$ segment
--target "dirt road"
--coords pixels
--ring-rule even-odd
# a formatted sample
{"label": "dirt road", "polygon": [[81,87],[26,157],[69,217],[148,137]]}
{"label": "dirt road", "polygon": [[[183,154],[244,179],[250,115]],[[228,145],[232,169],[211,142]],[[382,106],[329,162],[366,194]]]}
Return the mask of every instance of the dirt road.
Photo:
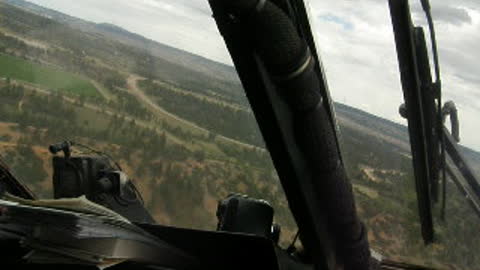
{"label": "dirt road", "polygon": [[[119,115],[118,114],[117,112],[102,108],[96,105],[89,103],[85,102],[84,107],[97,112],[102,112],[107,114],[111,116],[115,115]],[[152,128],[153,124],[150,122],[145,121],[134,117],[129,116],[125,116],[125,121],[130,121],[134,120],[137,125],[144,128]],[[28,84],[22,82],[26,89],[28,89],[44,95],[51,95],[54,94],[50,91],[36,87],[32,85]],[[67,96],[63,96],[64,101],[74,104],[77,100],[73,98]],[[176,143],[182,143],[182,141],[177,138],[172,136],[168,136],[168,139],[171,140]]]}
{"label": "dirt road", "polygon": [[[162,118],[167,117],[180,123],[187,127],[194,129],[208,135],[209,131],[189,121],[179,117],[167,111],[159,106],[148,97],[138,86],[138,81],[144,78],[135,75],[130,75],[127,80],[128,89],[132,95],[134,95],[138,100],[146,105],[150,110],[153,113],[157,116]],[[265,149],[257,147],[256,146],[241,142],[237,140],[226,137],[221,135],[217,135],[217,140],[235,144],[243,147],[250,148],[257,148],[262,150],[266,150]]]}
{"label": "dirt road", "polygon": [[104,87],[97,82],[93,80],[90,80],[90,81],[100,94],[108,101],[112,99],[112,94],[107,91]]}

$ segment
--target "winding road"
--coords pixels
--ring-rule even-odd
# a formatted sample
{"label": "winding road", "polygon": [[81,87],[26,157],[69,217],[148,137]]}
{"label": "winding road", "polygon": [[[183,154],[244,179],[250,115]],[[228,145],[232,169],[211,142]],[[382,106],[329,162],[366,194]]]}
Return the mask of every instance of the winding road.
{"label": "winding road", "polygon": [[[138,87],[138,81],[144,79],[144,78],[137,75],[130,75],[127,80],[127,86],[130,93],[134,96],[141,102],[146,105],[149,110],[157,116],[161,118],[167,117],[180,123],[187,127],[191,128],[204,133],[205,135],[209,135],[209,130],[201,127],[191,122],[169,112],[164,109],[158,105],[149,97]],[[230,138],[226,137],[222,135],[218,135],[215,137],[219,140],[252,149],[253,148],[262,149],[260,150],[265,151],[265,149]]]}
{"label": "winding road", "polygon": [[[139,89],[137,82],[144,78],[134,75],[130,75],[127,81],[127,84],[129,93],[133,95],[153,113],[157,116],[161,118],[167,117],[187,127],[195,129],[208,135],[209,131],[171,113],[154,103],[144,92]],[[265,149],[229,138],[221,135],[217,135],[216,139],[225,142],[230,143],[251,149],[256,148],[265,151]],[[30,90],[45,95],[52,95],[51,91],[41,88],[36,85],[22,81],[17,81],[17,83],[21,83],[25,87]],[[109,115],[117,115],[118,113],[87,102],[85,102],[83,106],[97,112],[103,112]],[[146,128],[152,128],[153,123],[130,116],[125,116],[125,120],[129,121],[133,120],[140,126]],[[63,96],[64,100],[70,103],[75,103],[77,100],[71,97]],[[178,143],[182,143],[179,139],[172,136],[168,138]]]}
{"label": "winding road", "polygon": [[[20,83],[27,89],[43,95],[52,95],[53,93],[48,90],[40,88],[38,86],[22,81],[17,81]],[[102,112],[106,114],[111,116],[118,115],[118,113],[87,102],[85,102],[84,107],[97,112]],[[152,128],[153,123],[133,117],[125,115],[125,121],[130,121],[134,120],[137,125],[144,128]],[[68,96],[63,96],[63,100],[70,103],[76,103],[77,101],[76,99]],[[181,140],[173,136],[167,135],[169,139],[177,143],[181,143]]]}

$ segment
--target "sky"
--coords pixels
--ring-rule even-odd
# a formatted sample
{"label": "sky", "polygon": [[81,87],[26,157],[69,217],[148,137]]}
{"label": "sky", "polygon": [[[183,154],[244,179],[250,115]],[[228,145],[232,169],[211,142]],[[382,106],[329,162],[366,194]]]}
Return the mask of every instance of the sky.
{"label": "sky", "polygon": [[[319,51],[333,99],[402,124],[407,122],[398,115],[398,107],[403,101],[397,58],[387,0],[311,0],[308,4]],[[231,64],[231,60],[211,15],[207,0],[56,0],[29,0],[29,1],[67,14],[98,23],[108,22],[157,41],[224,63]],[[444,100],[454,100],[459,110],[461,143],[480,152],[480,137],[476,134],[479,128],[480,102],[480,69],[476,67],[480,56],[480,50],[476,49],[480,41],[480,0],[436,0],[431,1],[437,32]],[[410,0],[415,24],[427,27],[419,0]]]}

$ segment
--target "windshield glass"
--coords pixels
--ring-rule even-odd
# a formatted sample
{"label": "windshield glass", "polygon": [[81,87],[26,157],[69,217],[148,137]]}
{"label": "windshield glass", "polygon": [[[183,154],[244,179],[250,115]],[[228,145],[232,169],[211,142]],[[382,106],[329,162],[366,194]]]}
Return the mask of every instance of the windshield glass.
{"label": "windshield glass", "polygon": [[[41,198],[52,197],[52,163],[48,145],[66,140],[73,140],[110,154],[133,180],[143,197],[145,205],[159,224],[200,229],[215,230],[217,221],[216,214],[218,201],[235,192],[269,201],[275,209],[275,219],[282,227],[282,245],[288,245],[297,230],[269,155],[223,40],[218,32],[207,1],[125,0],[86,0],[80,1],[48,0],[2,0],[0,4],[0,153],[13,172]],[[439,218],[438,203],[435,207],[436,242],[424,247],[421,235],[407,124],[399,115],[398,109],[403,100],[391,22],[386,1],[362,1],[353,5],[350,0],[337,1],[310,1],[311,20],[326,73],[340,129],[341,149],[354,190],[359,214],[367,226],[371,247],[389,259],[443,268],[452,266],[463,269],[480,264],[480,258],[474,251],[480,249],[480,241],[475,241],[480,219],[452,179],[447,182],[447,203],[445,221]],[[474,129],[478,124],[476,117],[480,112],[476,87],[480,80],[475,71],[475,46],[478,39],[479,5],[471,1],[461,6],[448,0],[433,3],[437,25],[445,98],[456,102],[459,112],[463,154],[479,176],[480,143]],[[420,7],[416,4],[412,9],[417,24],[426,25]]]}
{"label": "windshield glass", "polygon": [[217,203],[231,193],[240,193],[269,201],[275,209],[275,222],[282,224],[282,243],[290,242],[296,229],[277,176],[223,40],[218,32],[207,1],[120,1],[116,0],[86,1],[9,0],[0,2],[0,83],[1,95],[0,118],[0,147],[3,158],[17,176],[42,198],[52,197],[52,165],[48,145],[69,139],[107,153],[115,159],[137,186],[155,220],[160,224],[199,229],[215,230]]}
{"label": "windshield glass", "polygon": [[[474,251],[480,247],[474,236],[480,225],[480,217],[450,176],[447,182],[445,219],[440,218],[441,202],[434,204],[435,242],[428,246],[424,246],[421,234],[407,123],[399,114],[399,106],[404,102],[393,32],[387,1],[360,1],[354,5],[349,1],[310,1],[311,20],[314,26],[319,52],[322,58],[331,94],[334,100],[342,141],[341,145],[349,176],[352,181],[359,213],[369,230],[369,238],[372,248],[390,259],[433,267],[444,268],[452,266],[456,269],[467,269],[480,263],[480,257]],[[460,122],[461,151],[478,176],[480,141],[474,130],[478,125],[478,83],[480,78],[475,70],[477,55],[476,44],[479,40],[478,4],[473,2],[461,3],[446,0],[442,1],[431,1],[433,15],[437,28],[438,43],[442,70],[444,101],[453,100],[457,105]],[[427,32],[425,17],[419,1],[411,1],[415,25],[422,25]]]}

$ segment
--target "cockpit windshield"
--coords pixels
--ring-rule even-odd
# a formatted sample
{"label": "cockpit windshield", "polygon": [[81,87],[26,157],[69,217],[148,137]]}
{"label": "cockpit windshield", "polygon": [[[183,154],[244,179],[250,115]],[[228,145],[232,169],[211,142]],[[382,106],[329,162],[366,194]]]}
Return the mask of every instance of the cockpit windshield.
{"label": "cockpit windshield", "polygon": [[[158,224],[215,231],[218,201],[235,192],[269,201],[275,210],[275,223],[282,226],[281,245],[288,246],[298,230],[291,213],[275,168],[227,49],[213,18],[208,1],[124,0],[1,0],[0,8],[0,157],[32,191],[42,198],[53,197],[50,144],[68,140],[105,152],[115,159],[137,186],[145,204]],[[422,238],[407,121],[399,114],[399,106],[404,103],[388,1],[360,1],[353,6],[350,0],[337,1],[309,1],[310,21],[333,101],[339,129],[340,148],[353,189],[359,215],[367,227],[371,248],[386,258],[430,267],[464,269],[480,264],[480,257],[474,252],[480,248],[477,236],[480,224],[479,201],[469,197],[461,187],[461,172],[454,170],[448,176],[443,194],[433,206],[435,242],[426,246]],[[480,38],[480,5],[473,1],[462,3],[443,0],[432,3],[442,69],[444,101],[455,101],[460,121],[460,150],[479,180],[480,176],[480,141],[475,133],[480,112],[478,86],[480,78],[476,71],[476,46]],[[417,25],[427,25],[420,4],[412,0],[414,20]],[[87,150],[73,154],[91,153]]]}

